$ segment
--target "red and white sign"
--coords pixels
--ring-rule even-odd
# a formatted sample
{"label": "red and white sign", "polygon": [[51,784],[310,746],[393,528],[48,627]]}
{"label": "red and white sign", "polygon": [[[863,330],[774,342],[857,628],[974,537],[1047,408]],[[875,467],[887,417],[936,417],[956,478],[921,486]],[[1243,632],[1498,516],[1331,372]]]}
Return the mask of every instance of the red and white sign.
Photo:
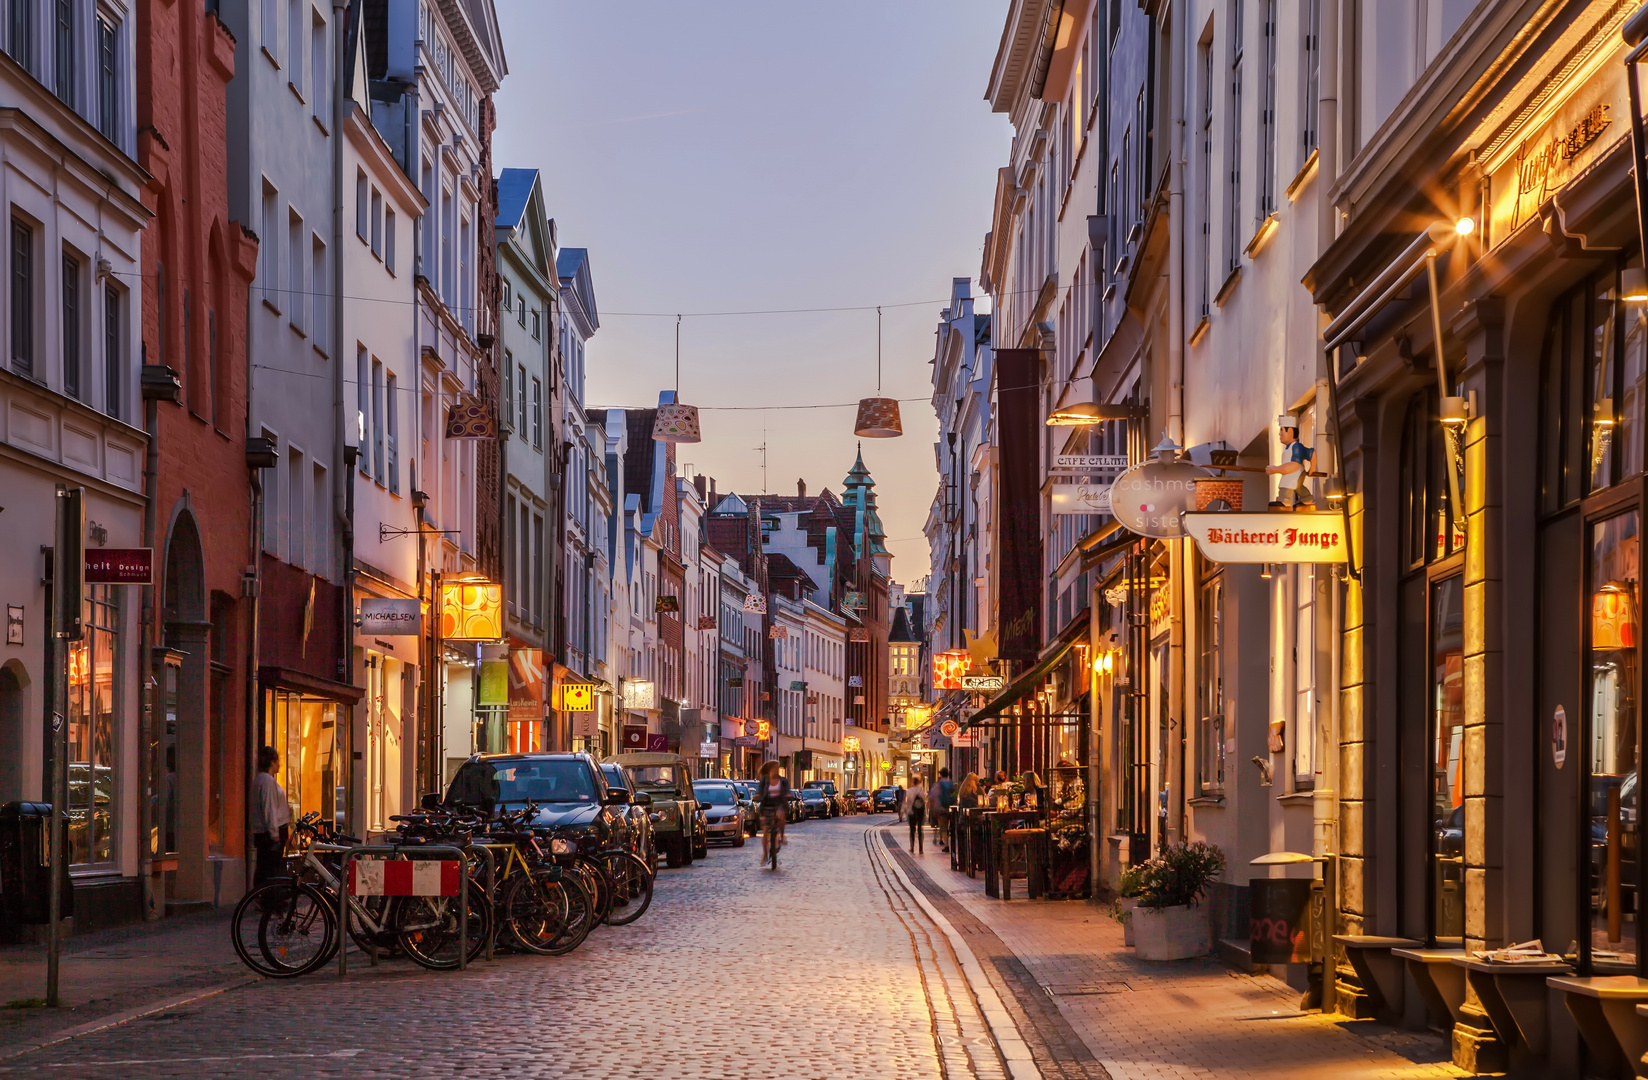
{"label": "red and white sign", "polygon": [[1341,563],[1349,561],[1343,516],[1336,512],[1284,512],[1250,513],[1208,512],[1183,514],[1184,531],[1193,538],[1203,555],[1210,560],[1222,563]]}
{"label": "red and white sign", "polygon": [[356,859],[349,863],[348,892],[354,896],[458,896],[460,886],[458,862],[445,860],[406,860]]}

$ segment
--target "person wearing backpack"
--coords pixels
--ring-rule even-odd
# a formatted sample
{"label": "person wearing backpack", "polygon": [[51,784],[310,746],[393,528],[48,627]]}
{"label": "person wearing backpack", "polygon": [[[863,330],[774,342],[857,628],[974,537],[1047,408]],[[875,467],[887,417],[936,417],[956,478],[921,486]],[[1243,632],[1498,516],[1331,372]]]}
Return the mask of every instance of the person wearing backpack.
{"label": "person wearing backpack", "polygon": [[951,778],[950,769],[940,768],[938,781],[934,788],[933,795],[934,806],[933,823],[941,851],[948,851],[948,830],[957,795],[957,786]]}
{"label": "person wearing backpack", "polygon": [[923,828],[928,794],[918,777],[912,776],[906,787],[903,803],[904,816],[909,825],[910,835],[908,850],[915,854],[924,853],[924,839]]}

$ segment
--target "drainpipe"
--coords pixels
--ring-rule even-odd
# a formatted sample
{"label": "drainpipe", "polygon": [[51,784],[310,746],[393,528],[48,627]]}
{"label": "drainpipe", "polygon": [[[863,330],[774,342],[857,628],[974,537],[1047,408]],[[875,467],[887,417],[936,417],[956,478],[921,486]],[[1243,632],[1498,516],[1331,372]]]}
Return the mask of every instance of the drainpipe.
{"label": "drainpipe", "polygon": [[[142,698],[140,718],[140,764],[143,775],[141,807],[140,866],[145,920],[160,919],[160,898],[155,889],[153,875],[155,823],[152,793],[157,770],[154,758],[156,753],[155,718],[157,692],[153,684],[152,652],[156,641],[156,586],[151,568],[151,583],[142,587],[142,604],[140,620],[139,685]],[[143,545],[150,549],[152,562],[155,546],[158,461],[158,399],[143,393],[144,425],[148,437],[145,457],[144,478]],[[145,355],[143,367],[149,366]]]}
{"label": "drainpipe", "polygon": [[[1168,152],[1169,168],[1169,227],[1170,231],[1168,317],[1169,437],[1178,445],[1184,445],[1184,372],[1185,326],[1183,299],[1184,267],[1184,149],[1185,101],[1184,29],[1178,26],[1180,12],[1175,8],[1168,23],[1170,124]],[[1176,747],[1176,761],[1168,771],[1178,776],[1179,788],[1176,809],[1180,838],[1186,839],[1185,818],[1187,808],[1186,717],[1185,608],[1186,582],[1191,561],[1186,540],[1169,540],[1171,567],[1170,691],[1169,716],[1179,727],[1179,736],[1168,745]]]}
{"label": "drainpipe", "polygon": [[[333,492],[341,543],[340,606],[343,670],[334,674],[338,681],[353,684],[354,622],[354,465],[346,451],[344,375],[344,318],[342,257],[344,238],[344,134],[345,104],[350,88],[346,83],[348,0],[333,0],[334,60],[331,139],[332,147],[333,226],[332,231],[332,319],[334,452],[333,457]],[[349,708],[349,721],[333,731],[348,731],[348,737],[339,755],[352,777],[353,709]],[[353,802],[353,784],[346,786],[346,798]],[[355,816],[346,810],[346,822],[355,823]]]}

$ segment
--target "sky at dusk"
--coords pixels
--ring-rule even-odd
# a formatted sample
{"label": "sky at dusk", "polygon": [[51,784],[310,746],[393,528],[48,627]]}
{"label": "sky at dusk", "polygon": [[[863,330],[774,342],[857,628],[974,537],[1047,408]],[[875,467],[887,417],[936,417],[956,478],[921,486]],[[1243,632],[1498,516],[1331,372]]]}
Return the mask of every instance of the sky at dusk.
{"label": "sky at dusk", "polygon": [[[703,443],[678,448],[678,462],[715,477],[720,490],[762,491],[761,444],[767,443],[767,490],[793,494],[797,478],[838,492],[855,456],[854,403],[876,390],[876,311],[883,305],[883,394],[903,399],[903,438],[864,441],[864,458],[875,479],[897,580],[911,585],[928,571],[921,532],[935,489],[930,369],[937,319],[955,276],[976,279],[998,168],[1007,162],[1010,126],[982,99],[1005,14],[999,0],[834,0],[826,5],[727,0],[611,3],[563,0],[496,0],[510,71],[499,94],[494,167],[538,167],[562,246],[588,247],[602,325],[588,349],[588,406],[651,406],[674,381],[675,312],[688,314],[681,324],[681,399],[702,409]],[[842,307],[870,310],[692,317],[693,313]]]}

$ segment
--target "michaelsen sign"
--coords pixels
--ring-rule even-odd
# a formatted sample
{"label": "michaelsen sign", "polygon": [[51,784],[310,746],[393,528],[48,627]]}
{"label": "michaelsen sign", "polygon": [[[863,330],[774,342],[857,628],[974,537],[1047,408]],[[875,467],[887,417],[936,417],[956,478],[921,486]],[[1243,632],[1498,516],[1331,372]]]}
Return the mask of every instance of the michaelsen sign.
{"label": "michaelsen sign", "polygon": [[1297,512],[1251,513],[1204,512],[1183,514],[1184,532],[1194,539],[1205,558],[1222,563],[1342,563],[1348,561],[1343,516],[1334,512]]}

